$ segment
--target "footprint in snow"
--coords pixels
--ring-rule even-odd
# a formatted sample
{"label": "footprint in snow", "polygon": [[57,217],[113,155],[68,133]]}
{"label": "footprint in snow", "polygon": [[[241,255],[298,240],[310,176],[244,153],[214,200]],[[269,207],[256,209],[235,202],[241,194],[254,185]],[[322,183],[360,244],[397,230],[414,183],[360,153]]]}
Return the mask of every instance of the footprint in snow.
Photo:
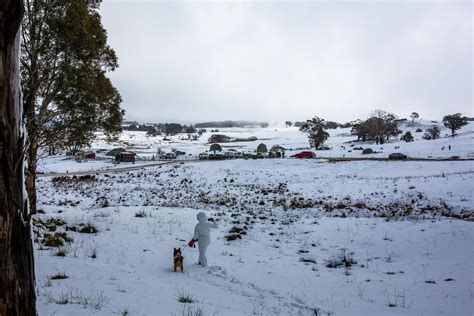
{"label": "footprint in snow", "polygon": [[210,274],[217,277],[225,278],[227,277],[227,273],[226,269],[218,266],[209,266],[208,269],[208,274]]}

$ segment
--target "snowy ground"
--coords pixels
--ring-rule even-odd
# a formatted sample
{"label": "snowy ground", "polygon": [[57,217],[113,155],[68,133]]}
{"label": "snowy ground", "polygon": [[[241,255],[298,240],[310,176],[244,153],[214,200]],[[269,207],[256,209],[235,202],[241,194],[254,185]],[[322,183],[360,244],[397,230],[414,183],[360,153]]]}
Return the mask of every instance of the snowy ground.
{"label": "snowy ground", "polygon": [[[39,209],[44,213],[35,216],[35,248],[39,309],[41,315],[199,315],[199,311],[206,315],[472,315],[474,311],[474,229],[474,161],[351,161],[332,163],[325,160],[272,159],[187,162],[157,165],[135,170],[142,165],[160,163],[149,159],[159,147],[167,152],[174,148],[186,152],[185,161],[208,149],[208,132],[195,142],[172,137],[172,141],[163,141],[162,137],[150,138],[139,132],[126,132],[117,144],[107,144],[99,139],[91,149],[103,149],[121,146],[136,151],[143,160],[115,166],[108,160],[77,162],[60,155],[39,160],[39,168],[43,173],[90,172],[91,176],[55,177],[44,175],[38,179]],[[431,141],[424,140],[414,130],[431,126],[430,122],[419,122],[416,126],[403,126],[404,131],[411,130],[416,140],[410,143],[392,142],[379,146],[369,143],[355,143],[348,130],[332,130],[328,144],[332,150],[316,152],[320,157],[362,157],[353,147],[370,147],[381,152],[363,157],[385,157],[393,151],[421,158],[474,157],[474,124],[464,127],[455,139],[445,137],[447,130],[442,130],[442,139]],[[259,143],[284,145],[290,154],[307,148],[307,138],[295,128],[225,129],[220,133],[236,137],[258,136],[259,141],[225,144],[242,151],[253,152]],[[218,222],[208,254],[210,267],[203,268],[195,264],[198,255],[196,249],[184,248],[185,272],[172,272],[172,252],[174,247],[183,247],[191,237],[198,211],[204,211]]]}
{"label": "snowy ground", "polygon": [[[40,315],[74,315],[184,315],[202,310],[205,315],[472,315],[474,305],[473,195],[474,161],[408,162],[362,161],[331,163],[316,160],[266,159],[262,160],[240,160],[157,166],[141,170],[97,175],[91,178],[40,178],[38,182],[40,207],[45,213],[37,216],[36,262]],[[208,252],[210,268],[196,266],[197,249],[184,249],[185,273],[172,272],[172,247],[183,246],[192,236],[196,213],[203,210],[219,222],[219,229],[213,231],[213,242]],[[73,240],[59,247],[44,246],[45,234],[53,231],[64,232]],[[89,222],[99,231],[91,234],[79,233]],[[350,267],[327,267],[341,262],[344,253]],[[177,300],[190,295],[193,303],[184,304]],[[50,280],[65,273],[66,279]]]}

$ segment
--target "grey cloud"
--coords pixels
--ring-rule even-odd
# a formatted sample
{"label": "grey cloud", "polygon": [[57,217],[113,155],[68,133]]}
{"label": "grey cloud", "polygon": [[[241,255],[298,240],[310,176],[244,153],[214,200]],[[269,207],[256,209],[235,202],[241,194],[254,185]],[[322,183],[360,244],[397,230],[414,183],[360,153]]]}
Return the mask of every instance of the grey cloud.
{"label": "grey cloud", "polygon": [[144,121],[169,121],[192,122],[207,120],[248,119],[275,121],[304,119],[316,115],[332,120],[344,121],[365,117],[374,108],[382,108],[404,117],[417,110],[423,117],[438,119],[445,113],[458,112],[473,116],[472,2],[220,2],[168,2],[104,1],[101,11],[104,25],[108,31],[110,44],[118,52],[120,67],[111,77],[123,95],[128,118]]}

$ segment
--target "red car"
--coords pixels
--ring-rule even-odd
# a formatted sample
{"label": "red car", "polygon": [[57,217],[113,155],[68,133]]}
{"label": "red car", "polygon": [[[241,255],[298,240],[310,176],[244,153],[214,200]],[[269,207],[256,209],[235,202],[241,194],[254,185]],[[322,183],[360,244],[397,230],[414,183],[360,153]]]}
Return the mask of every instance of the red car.
{"label": "red car", "polygon": [[316,154],[314,152],[310,151],[304,151],[299,153],[298,153],[291,156],[291,157],[300,158],[316,158]]}

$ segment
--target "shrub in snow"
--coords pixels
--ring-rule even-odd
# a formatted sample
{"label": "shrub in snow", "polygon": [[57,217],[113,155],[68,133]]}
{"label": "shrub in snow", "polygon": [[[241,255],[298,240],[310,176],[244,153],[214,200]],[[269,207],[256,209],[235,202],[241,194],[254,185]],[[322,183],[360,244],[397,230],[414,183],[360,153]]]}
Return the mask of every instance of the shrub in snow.
{"label": "shrub in snow", "polygon": [[414,139],[411,133],[412,132],[407,131],[401,138],[401,140],[405,141],[406,142],[410,142],[414,141]]}
{"label": "shrub in snow", "polygon": [[347,252],[346,249],[342,249],[340,254],[338,256],[331,258],[326,261],[326,267],[331,268],[337,268],[344,267],[348,268],[358,263],[353,258],[354,252]]}
{"label": "shrub in snow", "polygon": [[228,142],[231,140],[231,137],[221,134],[213,134],[215,135],[211,135],[211,136],[208,140],[209,143],[213,143]]}
{"label": "shrub in snow", "polygon": [[143,211],[140,211],[136,213],[135,212],[135,217],[142,218],[148,217],[148,215],[145,211],[141,210]]}
{"label": "shrub in snow", "polygon": [[66,233],[62,232],[55,232],[54,234],[46,233],[44,233],[43,237],[42,244],[47,247],[58,247],[63,246],[65,242],[70,242],[73,240],[72,239],[68,237]]}
{"label": "shrub in snow", "polygon": [[363,148],[362,154],[374,154],[375,152],[370,148],[365,148],[364,150]]}
{"label": "shrub in snow", "polygon": [[431,140],[438,139],[440,135],[440,131],[438,127],[436,126],[435,126],[431,128],[426,130],[425,134],[423,135],[423,139],[427,140]]}
{"label": "shrub in snow", "polygon": [[67,273],[62,272],[60,273],[56,273],[58,274],[49,277],[49,280],[59,280],[66,279],[69,277],[65,274]]}
{"label": "shrub in snow", "polygon": [[98,231],[98,230],[93,224],[89,223],[85,225],[78,230],[79,233],[86,233],[90,234],[97,233]]}
{"label": "shrub in snow", "polygon": [[258,145],[257,149],[257,153],[264,153],[268,152],[267,147],[264,143],[262,143]]}
{"label": "shrub in snow", "polygon": [[183,303],[193,303],[195,302],[195,298],[189,293],[185,291],[182,291],[178,293],[178,302]]}

